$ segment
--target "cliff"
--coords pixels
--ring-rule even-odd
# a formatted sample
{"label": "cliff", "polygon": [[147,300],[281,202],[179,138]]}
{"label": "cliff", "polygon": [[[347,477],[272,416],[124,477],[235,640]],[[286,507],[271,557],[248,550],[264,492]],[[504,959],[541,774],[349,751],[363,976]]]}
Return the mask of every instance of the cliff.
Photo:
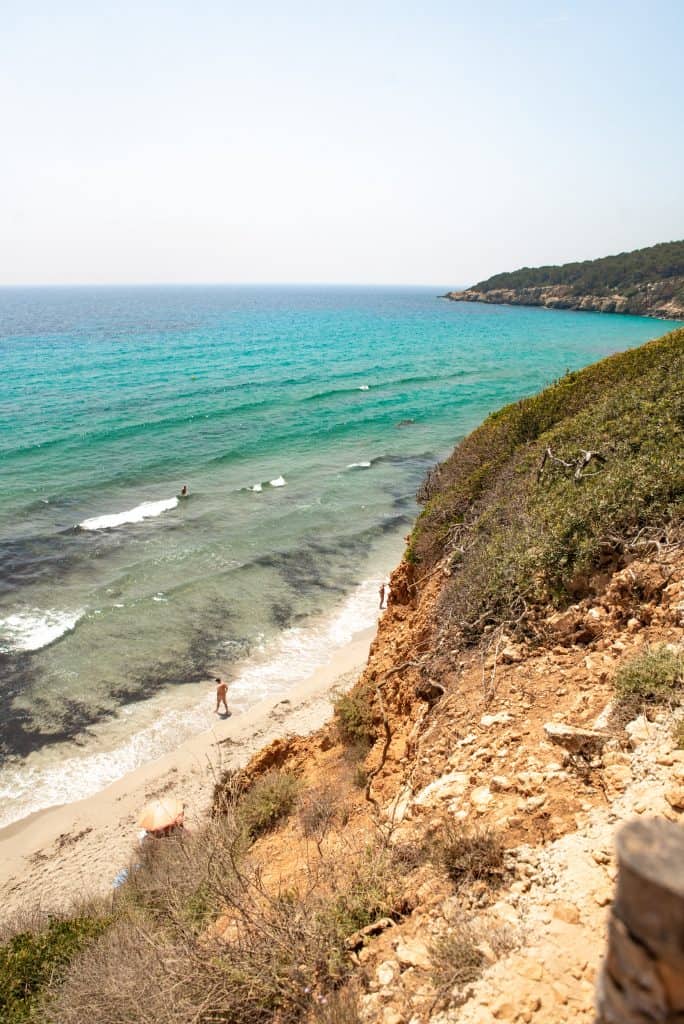
{"label": "cliff", "polygon": [[672,242],[596,260],[557,266],[523,269],[497,275],[460,292],[448,292],[444,297],[452,300],[617,313],[657,317],[663,319],[684,319],[684,242]]}
{"label": "cliff", "polygon": [[[545,1024],[593,1020],[595,987],[614,890],[616,828],[629,817],[654,815],[680,824],[684,819],[684,525],[684,329],[560,379],[550,389],[493,414],[432,472],[420,492],[424,508],[391,581],[391,595],[362,676],[350,692],[337,695],[333,720],[309,737],[288,736],[268,746],[241,772],[217,780],[213,821],[191,838],[159,845],[136,866],[97,939],[91,940],[41,1005],[42,1019],[67,1024],[150,1021],[175,1024],[192,1020],[284,1024],[484,1024],[495,1020]],[[664,1006],[679,996],[678,981],[665,975],[656,995]]]}

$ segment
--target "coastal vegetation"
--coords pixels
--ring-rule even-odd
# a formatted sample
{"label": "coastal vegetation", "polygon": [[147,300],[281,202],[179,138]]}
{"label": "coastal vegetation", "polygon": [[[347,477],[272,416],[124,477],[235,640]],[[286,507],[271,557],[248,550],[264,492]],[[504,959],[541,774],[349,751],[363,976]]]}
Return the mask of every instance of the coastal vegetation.
{"label": "coastal vegetation", "polygon": [[568,285],[578,293],[605,294],[612,289],[629,295],[630,291],[645,283],[684,276],[684,240],[658,244],[650,247],[592,260],[534,268],[525,267],[516,271],[499,273],[473,286],[475,290],[488,291],[500,288],[526,288],[547,285]]}
{"label": "coastal vegetation", "polygon": [[419,495],[424,505],[408,546],[418,579],[429,574],[439,562],[450,575],[441,599],[444,630],[474,642],[488,630],[502,626],[533,637],[549,602],[560,608],[591,590],[593,573],[618,565],[633,551],[643,552],[664,540],[681,522],[684,497],[684,328],[644,346],[616,355],[579,372],[567,374],[544,391],[494,413],[456,448],[453,454],[430,474]]}
{"label": "coastal vegetation", "polygon": [[684,241],[674,241],[592,260],[533,268],[525,267],[514,271],[498,273],[460,292],[448,292],[446,298],[462,301],[477,301],[591,310],[659,316],[663,318],[684,318]]}

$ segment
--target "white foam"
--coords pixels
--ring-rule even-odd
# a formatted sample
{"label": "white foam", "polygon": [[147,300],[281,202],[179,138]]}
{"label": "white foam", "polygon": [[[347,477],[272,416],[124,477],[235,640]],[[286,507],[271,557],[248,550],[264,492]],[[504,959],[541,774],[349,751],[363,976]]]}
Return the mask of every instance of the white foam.
{"label": "white foam", "polygon": [[147,518],[155,517],[178,506],[178,497],[174,497],[154,502],[150,501],[144,502],[132,509],[118,513],[100,516],[87,519],[78,524],[81,529],[91,531],[109,529],[126,524],[139,522]]}
{"label": "white foam", "polygon": [[273,487],[281,487],[286,485],[286,481],[282,475],[270,481],[270,485]]}
{"label": "white foam", "polygon": [[29,609],[9,616],[0,620],[0,652],[9,653],[16,651],[36,651],[54,642],[66,633],[72,630],[84,613],[83,610],[67,611]]}
{"label": "white foam", "polygon": [[364,391],[368,391],[369,389],[369,385],[363,384],[365,385],[360,385],[358,389]]}
{"label": "white foam", "polygon": [[261,483],[257,483],[252,486],[249,489],[254,492],[258,493],[262,492],[262,485]]}
{"label": "white foam", "polygon": [[[214,721],[215,690],[208,686],[200,702],[162,711],[153,723],[139,730],[117,749],[67,758],[49,767],[27,761],[2,773],[0,785],[0,828],[37,810],[91,796],[126,774],[176,748],[180,742],[210,727]],[[377,603],[378,577],[366,581],[357,587],[335,611],[307,627],[294,627],[285,631],[269,644],[258,644],[252,656],[229,684],[229,706],[233,712],[243,711],[264,698],[280,695],[330,661],[334,652],[349,643],[356,633],[373,625],[378,616]],[[130,705],[121,709],[121,719],[136,712]]]}
{"label": "white foam", "polygon": [[360,461],[358,462],[354,462],[347,465],[347,469],[364,468],[371,468],[371,461]]}

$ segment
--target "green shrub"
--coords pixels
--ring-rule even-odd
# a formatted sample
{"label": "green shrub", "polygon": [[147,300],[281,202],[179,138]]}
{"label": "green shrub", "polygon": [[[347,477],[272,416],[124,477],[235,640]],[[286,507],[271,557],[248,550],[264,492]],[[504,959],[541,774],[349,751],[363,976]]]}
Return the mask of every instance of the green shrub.
{"label": "green shrub", "polygon": [[5,1024],[18,1024],[23,1021],[40,1020],[39,1009],[41,995],[49,987],[57,983],[77,953],[106,929],[111,921],[109,917],[89,916],[62,917],[51,916],[33,930],[24,930],[15,934],[0,946],[0,1019]]}
{"label": "green shrub", "polygon": [[644,705],[667,704],[679,701],[684,685],[684,654],[672,650],[664,644],[649,647],[621,665],[616,673],[615,686],[617,710],[622,711],[622,718],[627,713],[637,714]]}
{"label": "green shrub", "polygon": [[243,826],[251,839],[255,839],[260,835],[273,829],[283,819],[288,816],[295,808],[300,787],[298,779],[292,773],[275,770],[271,770],[257,780],[238,801],[236,812],[238,822]]}
{"label": "green shrub", "polygon": [[339,695],[334,702],[334,713],[341,738],[345,743],[360,748],[365,746],[367,750],[374,736],[370,689],[366,687],[357,687],[350,692]]}

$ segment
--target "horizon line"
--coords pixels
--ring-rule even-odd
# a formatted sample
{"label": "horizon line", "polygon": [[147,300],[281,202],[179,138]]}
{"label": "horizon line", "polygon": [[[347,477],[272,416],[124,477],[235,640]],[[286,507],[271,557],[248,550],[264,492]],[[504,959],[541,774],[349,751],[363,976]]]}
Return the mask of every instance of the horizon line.
{"label": "horizon line", "polygon": [[394,282],[312,281],[303,282],[297,281],[145,281],[139,282],[117,281],[103,281],[91,282],[34,282],[0,283],[0,289],[27,288],[111,288],[178,287],[278,287],[305,288],[309,287],[354,288],[443,288],[452,290],[458,286],[441,283]]}

